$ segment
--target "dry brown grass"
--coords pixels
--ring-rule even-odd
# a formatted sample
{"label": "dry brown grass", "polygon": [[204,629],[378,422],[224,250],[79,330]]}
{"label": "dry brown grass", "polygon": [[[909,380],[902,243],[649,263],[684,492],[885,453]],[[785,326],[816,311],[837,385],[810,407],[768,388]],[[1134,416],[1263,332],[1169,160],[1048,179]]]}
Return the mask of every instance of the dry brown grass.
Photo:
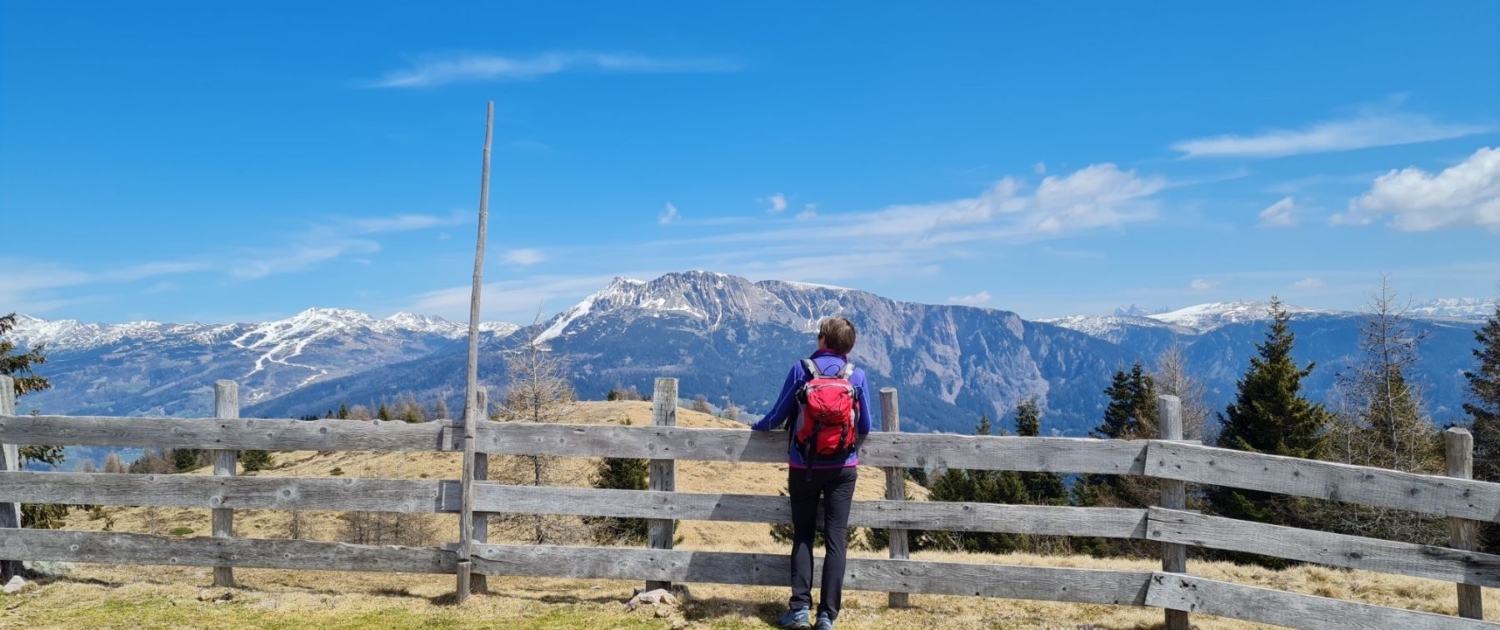
{"label": "dry brown grass", "polygon": [[[506,627],[529,628],[660,627],[735,628],[762,627],[784,608],[786,589],[719,585],[692,585],[694,600],[678,609],[624,611],[622,605],[635,582],[490,578],[494,594],[477,597],[462,607],[451,606],[452,576],[365,574],[236,569],[243,588],[233,591],[228,602],[213,601],[227,591],[208,589],[210,568],[83,566],[69,575],[17,596],[0,596],[0,627],[53,628],[269,628]],[[938,628],[1075,628],[1079,623],[1114,629],[1156,627],[1163,617],[1160,610],[964,597],[912,596],[912,610],[886,610],[884,593],[848,593],[840,629]],[[1189,561],[1190,572],[1209,578],[1355,601],[1448,614],[1456,610],[1455,588],[1447,583],[1373,573],[1307,566],[1281,571],[1216,562]],[[451,453],[330,454],[276,453],[278,468],[256,474],[271,476],[328,476],[335,468],[350,476],[450,479],[458,477],[459,457]],[[776,494],[786,485],[784,465],[681,462],[677,473],[680,491]],[[682,522],[680,548],[784,553],[785,549],[771,540],[767,524]],[[1160,565],[1148,560],[1023,555],[992,556],[923,552],[914,557],[927,560],[1149,571]],[[580,403],[575,416],[579,422],[650,424],[649,402]],[[281,537],[286,514],[261,510],[236,511],[236,534],[248,537]],[[208,510],[157,509],[164,530],[186,526],[201,536],[209,530]],[[145,508],[109,508],[115,531],[146,531]],[[341,524],[334,513],[312,513],[313,539],[336,540]],[[858,499],[876,499],[883,495],[883,472],[862,468]],[[683,409],[678,418],[682,426],[738,426],[726,421]],[[1242,622],[1194,616],[1197,628],[1230,629],[1264,627]],[[433,516],[443,539],[456,538],[456,517]],[[104,522],[76,513],[67,526],[71,529],[101,529]],[[1487,618],[1500,618],[1500,594],[1487,589]],[[593,460],[567,460],[578,473],[593,468]],[[856,550],[854,556],[884,556]]]}

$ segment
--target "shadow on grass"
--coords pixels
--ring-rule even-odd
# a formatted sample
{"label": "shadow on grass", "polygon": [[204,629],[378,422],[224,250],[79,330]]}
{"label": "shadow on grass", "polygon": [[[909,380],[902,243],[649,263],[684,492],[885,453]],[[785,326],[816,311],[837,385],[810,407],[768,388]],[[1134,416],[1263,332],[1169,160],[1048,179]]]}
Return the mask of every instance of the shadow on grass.
{"label": "shadow on grass", "polygon": [[734,599],[714,597],[689,599],[679,607],[687,621],[706,621],[725,618],[755,618],[773,626],[785,609],[785,604],[744,599]]}

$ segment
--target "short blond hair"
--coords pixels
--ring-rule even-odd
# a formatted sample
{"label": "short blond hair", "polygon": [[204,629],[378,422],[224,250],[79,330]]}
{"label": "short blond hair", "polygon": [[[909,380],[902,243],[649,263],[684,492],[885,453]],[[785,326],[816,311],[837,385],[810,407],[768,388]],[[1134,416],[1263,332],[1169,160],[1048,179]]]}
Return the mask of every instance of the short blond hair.
{"label": "short blond hair", "polygon": [[821,322],[819,330],[819,337],[827,348],[842,354],[848,354],[854,347],[857,334],[854,325],[844,316],[833,316],[825,319]]}

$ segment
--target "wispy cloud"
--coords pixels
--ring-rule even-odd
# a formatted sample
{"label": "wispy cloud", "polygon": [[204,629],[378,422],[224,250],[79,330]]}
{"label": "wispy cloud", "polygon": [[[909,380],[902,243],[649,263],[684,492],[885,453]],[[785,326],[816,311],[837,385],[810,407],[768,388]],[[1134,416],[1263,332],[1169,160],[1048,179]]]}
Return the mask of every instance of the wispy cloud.
{"label": "wispy cloud", "polygon": [[391,71],[370,85],[377,88],[414,88],[438,86],[450,83],[531,79],[571,71],[587,71],[617,73],[709,73],[737,71],[740,66],[735,61],[719,58],[663,58],[631,53],[571,52],[550,52],[529,56],[508,56],[492,54],[465,54],[431,55],[418,58],[409,67]]}
{"label": "wispy cloud", "polygon": [[1376,108],[1364,108],[1352,117],[1319,122],[1297,129],[1269,129],[1256,134],[1242,135],[1230,134],[1185,140],[1173,144],[1171,148],[1183,154],[1183,158],[1236,157],[1241,158],[1272,158],[1303,154],[1353,150],[1374,147],[1420,143],[1456,138],[1497,131],[1494,124],[1472,124],[1443,122],[1424,114],[1396,111],[1390,106]]}
{"label": "wispy cloud", "polygon": [[1500,234],[1500,148],[1482,148],[1461,163],[1434,174],[1415,167],[1391,171],[1377,178],[1369,191],[1350,201],[1348,212],[1332,216],[1330,223],[1337,225],[1365,225],[1389,216],[1389,226],[1400,231],[1427,231],[1451,227],[1476,227]]}
{"label": "wispy cloud", "polygon": [[1293,214],[1295,203],[1293,197],[1288,196],[1276,202],[1259,213],[1259,227],[1268,228],[1293,227],[1298,225],[1298,220]]}
{"label": "wispy cloud", "polygon": [[961,296],[956,296],[948,298],[949,303],[964,305],[974,306],[986,304],[992,300],[992,296],[986,291],[981,291],[973,294]]}
{"label": "wispy cloud", "polygon": [[766,205],[768,213],[777,214],[784,212],[788,206],[787,199],[783,193],[777,192],[767,197],[757,199],[757,201]]}
{"label": "wispy cloud", "polygon": [[530,266],[544,262],[548,259],[542,252],[536,249],[514,249],[506,252],[503,258],[504,263],[517,266]]}
{"label": "wispy cloud", "polygon": [[809,220],[818,217],[817,207],[819,206],[815,203],[807,203],[802,211],[795,215],[794,219],[801,221]]}
{"label": "wispy cloud", "polygon": [[[455,212],[448,215],[408,214],[373,217],[336,217],[310,227],[303,232],[289,237],[288,244],[272,248],[264,247],[247,248],[240,259],[229,266],[229,274],[237,278],[251,280],[278,274],[302,271],[314,268],[321,263],[349,256],[369,256],[381,251],[381,245],[370,237],[374,235],[416,231],[455,225],[468,221],[463,212]],[[367,264],[372,261],[360,259]]]}
{"label": "wispy cloud", "polygon": [[663,212],[658,217],[658,224],[665,225],[678,221],[681,217],[678,209],[673,203],[666,203]]}
{"label": "wispy cloud", "polygon": [[95,299],[87,296],[60,296],[58,290],[101,285],[113,285],[204,271],[209,268],[206,263],[183,261],[162,261],[131,265],[100,271],[85,271],[53,263],[22,259],[0,258],[0,268],[5,270],[0,278],[0,308],[32,314],[42,313],[54,309]]}
{"label": "wispy cloud", "polygon": [[1204,292],[1211,291],[1219,287],[1222,281],[1218,280],[1200,279],[1194,279],[1189,283],[1188,290],[1196,292]]}
{"label": "wispy cloud", "polygon": [[1290,285],[1290,289],[1296,291],[1301,291],[1318,289],[1324,286],[1323,280],[1319,278],[1313,277],[1300,280]]}

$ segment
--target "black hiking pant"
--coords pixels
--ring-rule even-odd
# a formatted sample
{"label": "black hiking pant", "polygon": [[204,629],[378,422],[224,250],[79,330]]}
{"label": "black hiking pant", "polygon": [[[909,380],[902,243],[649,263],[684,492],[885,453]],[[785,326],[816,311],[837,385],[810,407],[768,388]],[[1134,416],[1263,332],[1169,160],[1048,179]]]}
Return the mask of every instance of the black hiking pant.
{"label": "black hiking pant", "polygon": [[857,468],[851,467],[826,469],[789,469],[789,490],[794,532],[791,559],[791,588],[790,609],[811,608],[811,591],[813,568],[812,548],[815,540],[818,507],[821,501],[824,511],[823,529],[825,548],[818,612],[826,612],[831,619],[838,619],[846,564],[848,517],[857,479]]}

